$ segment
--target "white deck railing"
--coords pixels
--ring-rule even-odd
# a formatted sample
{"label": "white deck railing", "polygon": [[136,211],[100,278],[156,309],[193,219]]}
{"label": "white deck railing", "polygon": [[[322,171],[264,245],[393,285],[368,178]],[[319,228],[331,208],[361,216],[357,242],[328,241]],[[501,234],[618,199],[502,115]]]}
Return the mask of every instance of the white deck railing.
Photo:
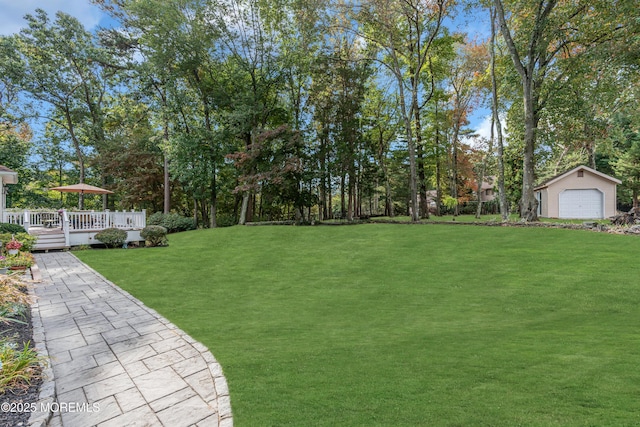
{"label": "white deck railing", "polygon": [[[146,225],[146,210],[140,212],[132,211],[42,211],[30,211],[5,211],[1,222],[23,225],[27,231],[31,227],[35,227],[56,228],[61,227],[66,231],[99,231],[107,228],[132,229],[143,229]],[[67,224],[67,228],[62,226]]]}
{"label": "white deck railing", "polygon": [[77,212],[69,211],[67,214],[71,231],[90,230],[100,230],[108,228],[131,229],[143,229],[146,225],[146,212],[124,211],[120,212],[116,211],[86,212]]}
{"label": "white deck railing", "polygon": [[4,211],[3,214],[2,222],[4,223],[8,223],[20,225],[23,225],[25,216],[23,211],[19,212],[9,211],[11,212]]}

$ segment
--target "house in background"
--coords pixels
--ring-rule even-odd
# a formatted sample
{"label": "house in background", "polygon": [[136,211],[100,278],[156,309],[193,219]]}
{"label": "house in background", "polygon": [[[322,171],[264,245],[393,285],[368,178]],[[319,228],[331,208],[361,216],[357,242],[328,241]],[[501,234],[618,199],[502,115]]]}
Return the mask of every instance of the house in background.
{"label": "house in background", "polygon": [[616,215],[616,186],[622,182],[615,178],[585,166],[579,166],[543,182],[534,189],[538,204],[538,216],[550,218],[581,219],[602,219]]}
{"label": "house in background", "polygon": [[0,165],[0,221],[4,216],[4,212],[6,208],[6,184],[17,184],[18,180],[18,173],[2,165]]}
{"label": "house in background", "polygon": [[493,201],[496,197],[496,193],[494,189],[496,181],[496,177],[492,176],[486,176],[483,181],[480,190],[480,200],[483,202],[488,202]]}

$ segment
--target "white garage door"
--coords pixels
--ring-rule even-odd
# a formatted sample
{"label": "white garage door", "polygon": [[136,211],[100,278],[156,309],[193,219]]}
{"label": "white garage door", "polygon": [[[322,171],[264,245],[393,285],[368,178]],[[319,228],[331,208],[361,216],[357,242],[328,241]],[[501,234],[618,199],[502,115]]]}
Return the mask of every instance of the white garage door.
{"label": "white garage door", "polygon": [[560,193],[559,198],[559,218],[593,219],[603,218],[603,193],[595,189],[577,189],[573,190],[566,190]]}

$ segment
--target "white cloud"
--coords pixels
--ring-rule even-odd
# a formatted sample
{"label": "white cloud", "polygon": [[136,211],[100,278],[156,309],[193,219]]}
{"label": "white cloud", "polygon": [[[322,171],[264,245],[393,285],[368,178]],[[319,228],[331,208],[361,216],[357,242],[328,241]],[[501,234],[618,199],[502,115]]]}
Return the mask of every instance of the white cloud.
{"label": "white cloud", "polygon": [[[478,140],[474,138],[460,138],[465,142],[472,146],[476,145],[478,141],[483,140],[488,141],[491,136],[491,129],[492,119],[491,115],[478,116],[471,126],[474,131],[474,135],[477,136]],[[503,137],[507,137],[506,126],[506,117],[500,116],[501,122],[502,127]],[[496,137],[495,133],[493,137]]]}
{"label": "white cloud", "polygon": [[101,10],[96,6],[91,4],[89,0],[0,0],[0,35],[7,35],[16,33],[27,24],[23,17],[27,14],[33,14],[37,8],[45,10],[51,19],[55,19],[56,12],[61,11],[66,13],[76,18],[84,25],[87,30],[92,30],[97,26],[103,16]]}
{"label": "white cloud", "polygon": [[481,122],[478,125],[476,132],[477,135],[481,138],[489,139],[491,135],[491,127],[492,121],[491,116],[485,116]]}

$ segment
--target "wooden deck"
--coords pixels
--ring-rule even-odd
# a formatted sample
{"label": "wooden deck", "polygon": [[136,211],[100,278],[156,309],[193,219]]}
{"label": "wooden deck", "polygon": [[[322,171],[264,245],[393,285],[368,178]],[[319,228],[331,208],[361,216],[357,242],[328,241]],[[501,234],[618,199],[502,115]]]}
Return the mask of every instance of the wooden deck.
{"label": "wooden deck", "polygon": [[146,212],[124,211],[63,211],[35,211],[3,212],[3,222],[18,224],[23,226],[31,234],[39,237],[34,249],[38,251],[45,251],[57,249],[67,249],[73,246],[99,244],[99,240],[95,239],[95,235],[106,228],[117,228],[127,232],[127,242],[141,241],[140,232],[146,225]]}

